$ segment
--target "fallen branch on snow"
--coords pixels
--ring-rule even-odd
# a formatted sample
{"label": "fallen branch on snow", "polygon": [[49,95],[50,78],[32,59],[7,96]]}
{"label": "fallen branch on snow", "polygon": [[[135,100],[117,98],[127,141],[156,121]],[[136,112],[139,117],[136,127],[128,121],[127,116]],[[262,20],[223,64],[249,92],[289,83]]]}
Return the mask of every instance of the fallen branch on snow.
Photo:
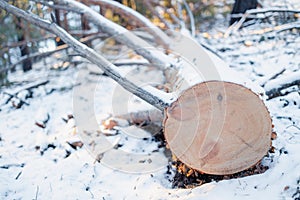
{"label": "fallen branch on snow", "polygon": [[282,69],[279,70],[281,71],[278,71],[274,73],[273,73],[270,75],[268,75],[256,81],[257,83],[263,87],[268,83],[266,82],[268,82],[275,79],[286,71],[286,69],[284,68]]}
{"label": "fallen branch on snow", "polygon": [[[243,24],[248,18],[251,18],[256,19],[254,18],[260,19],[264,19],[265,17],[258,17],[255,15],[261,14],[281,12],[288,13],[296,14],[300,13],[300,10],[294,10],[275,8],[271,8],[269,9],[256,9],[248,10],[243,14],[235,14],[231,17],[236,18],[241,18],[239,21],[230,26],[226,32],[225,37],[226,37],[232,33],[238,31],[236,30],[240,29]],[[265,16],[267,17],[269,16]]]}
{"label": "fallen branch on snow", "polygon": [[281,78],[278,78],[274,80],[267,83],[266,83],[265,87],[264,87],[266,91],[266,95],[268,96],[268,99],[271,99],[276,97],[283,96],[291,92],[286,91],[286,92],[282,91],[290,87],[294,86],[298,87],[298,92],[300,89],[300,71],[296,72],[294,72],[289,75],[285,76]]}
{"label": "fallen branch on snow", "polygon": [[36,83],[31,84],[21,89],[20,89],[16,92],[12,94],[7,92],[2,92],[5,94],[9,96],[9,97],[4,104],[7,104],[14,98],[20,101],[17,103],[13,102],[13,106],[17,108],[19,108],[23,105],[28,105],[30,104],[19,97],[18,96],[19,93],[23,91],[29,91],[35,88],[37,88],[43,85],[45,85],[50,82],[47,80],[45,81],[44,81]]}

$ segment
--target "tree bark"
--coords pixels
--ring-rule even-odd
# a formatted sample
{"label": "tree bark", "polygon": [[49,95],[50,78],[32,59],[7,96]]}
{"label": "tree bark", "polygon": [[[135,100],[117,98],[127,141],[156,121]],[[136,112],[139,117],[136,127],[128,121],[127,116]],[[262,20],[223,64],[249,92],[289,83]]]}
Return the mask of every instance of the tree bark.
{"label": "tree bark", "polygon": [[191,168],[209,174],[223,175],[236,173],[246,169],[258,163],[267,153],[270,147],[272,124],[269,114],[262,100],[259,99],[257,95],[247,88],[240,85],[227,82],[210,81],[198,84],[184,91],[177,100],[165,111],[164,131],[165,137],[172,152],[180,160]]}

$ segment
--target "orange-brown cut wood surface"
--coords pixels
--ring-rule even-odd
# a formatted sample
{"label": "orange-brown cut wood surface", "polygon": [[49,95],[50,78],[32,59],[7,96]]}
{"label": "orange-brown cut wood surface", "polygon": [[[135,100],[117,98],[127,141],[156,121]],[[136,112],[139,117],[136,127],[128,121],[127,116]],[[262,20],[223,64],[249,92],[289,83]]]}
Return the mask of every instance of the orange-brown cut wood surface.
{"label": "orange-brown cut wood surface", "polygon": [[246,87],[233,83],[218,81],[211,81],[198,84],[184,91],[177,100],[170,107],[166,109],[164,127],[164,134],[172,152],[183,162],[192,168],[205,173],[218,175],[231,174],[244,170],[254,165],[265,156],[270,146],[272,127],[270,115],[262,100],[254,93]]}

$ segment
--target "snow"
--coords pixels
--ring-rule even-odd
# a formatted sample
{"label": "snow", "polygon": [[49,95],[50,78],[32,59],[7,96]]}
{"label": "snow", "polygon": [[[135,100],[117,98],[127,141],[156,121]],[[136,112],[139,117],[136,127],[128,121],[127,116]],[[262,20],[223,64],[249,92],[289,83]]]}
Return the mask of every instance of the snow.
{"label": "snow", "polygon": [[[26,74],[19,72],[9,75],[9,80],[15,84],[9,88],[0,88],[0,199],[157,199],[222,199],[226,200],[255,199],[281,199],[290,200],[299,198],[300,176],[300,97],[298,92],[293,92],[285,96],[266,101],[278,138],[271,143],[275,148],[275,152],[264,158],[262,162],[270,168],[261,174],[239,178],[208,183],[191,189],[174,189],[170,181],[175,174],[167,174],[169,162],[162,147],[152,137],[149,133],[135,126],[128,126],[124,123],[114,130],[114,134],[104,137],[110,144],[109,148],[104,153],[100,163],[96,161],[99,155],[85,142],[94,139],[96,146],[101,144],[96,136],[101,128],[101,121],[109,117],[139,110],[145,110],[152,107],[148,104],[128,93],[108,77],[89,74],[93,66],[82,65],[62,70],[48,70],[43,63],[37,63],[32,71]],[[278,35],[275,39],[268,39],[260,42],[251,40],[252,46],[247,46],[240,42],[245,39],[243,35],[233,35],[225,39],[213,39],[206,41],[218,49],[228,49],[220,52],[226,61],[236,73],[241,75],[241,80],[248,79],[257,83],[266,83],[265,90],[273,87],[276,81],[267,80],[277,72],[286,69],[279,78],[287,80],[290,74],[300,70],[299,49],[299,37],[293,36]],[[141,82],[141,86],[150,85],[159,85],[162,81],[162,74],[156,70],[135,66],[125,66],[118,69],[129,78]],[[19,109],[13,108],[11,102],[4,104],[8,97],[3,91],[13,94],[19,90],[18,98],[25,100],[30,106],[24,105]],[[32,90],[34,98],[27,98],[28,93],[22,88],[47,79],[49,83]],[[84,127],[77,127],[81,123],[91,123],[95,121],[96,126],[91,126],[92,138],[79,132]],[[85,143],[83,147],[74,149],[68,143],[81,141]],[[35,122],[45,122],[45,128],[38,127]],[[212,61],[222,64],[215,57]],[[92,112],[84,115],[86,109]],[[76,118],[67,118],[71,114]],[[223,69],[223,76],[228,74]],[[256,88],[261,91],[261,86]]]}

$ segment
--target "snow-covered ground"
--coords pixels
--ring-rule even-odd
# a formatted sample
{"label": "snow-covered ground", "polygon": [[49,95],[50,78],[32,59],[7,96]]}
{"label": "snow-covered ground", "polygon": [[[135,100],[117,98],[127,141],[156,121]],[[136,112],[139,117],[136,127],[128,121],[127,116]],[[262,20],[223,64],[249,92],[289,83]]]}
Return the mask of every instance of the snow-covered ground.
{"label": "snow-covered ground", "polygon": [[[267,171],[261,174],[240,178],[213,182],[189,189],[172,189],[172,179],[175,173],[169,167],[168,159],[165,155],[165,148],[148,133],[136,127],[128,130],[126,123],[116,131],[108,132],[106,139],[116,145],[114,149],[125,153],[119,154],[112,150],[109,156],[94,154],[95,150],[91,149],[92,143],[97,150],[105,147],[99,145],[96,135],[101,129],[100,122],[111,114],[117,114],[143,109],[147,109],[151,106],[134,97],[127,94],[108,77],[95,75],[95,69],[91,65],[83,64],[65,69],[54,69],[50,70],[42,63],[37,63],[33,71],[25,74],[21,73],[10,74],[9,80],[15,84],[9,88],[2,88],[0,97],[0,199],[157,199],[238,199],[300,199],[300,95],[299,90],[282,97],[275,98],[265,102],[272,117],[277,137],[273,142],[276,151],[263,159],[263,164],[269,167]],[[253,40],[241,33],[225,38],[216,38],[205,41],[220,51],[220,55],[230,64],[232,68],[258,84],[264,83],[272,85],[272,80],[266,79],[284,68],[286,70],[279,76],[283,77],[300,70],[299,32],[272,35],[268,38]],[[146,82],[157,83],[162,82],[162,74],[153,69],[145,69],[141,67],[121,67],[122,71],[138,77],[148,77]],[[97,124],[90,129],[92,136],[79,134],[78,126],[79,122]],[[47,84],[31,90],[32,94],[23,89],[32,84],[38,83],[49,79]],[[19,109],[15,109],[12,105],[17,104],[20,99],[25,101],[30,105],[24,105]],[[3,92],[13,94],[18,91],[23,91],[6,104],[9,95]],[[73,115],[80,115],[80,122],[73,120]],[[92,116],[81,110],[92,110]],[[83,147],[78,142],[84,141]],[[33,98],[25,98],[31,94]]]}

